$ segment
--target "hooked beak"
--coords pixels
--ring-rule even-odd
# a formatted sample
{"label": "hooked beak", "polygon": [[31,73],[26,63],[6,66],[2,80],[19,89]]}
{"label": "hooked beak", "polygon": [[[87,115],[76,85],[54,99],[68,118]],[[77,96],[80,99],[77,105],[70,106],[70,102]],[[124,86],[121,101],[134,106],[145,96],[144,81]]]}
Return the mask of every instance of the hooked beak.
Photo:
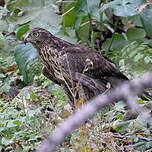
{"label": "hooked beak", "polygon": [[24,39],[24,43],[26,46],[27,41],[28,43],[26,36]]}
{"label": "hooked beak", "polygon": [[27,34],[23,36],[24,40],[24,44],[27,45],[25,44],[29,42],[34,43],[34,40],[33,39],[28,37],[30,35]]}
{"label": "hooked beak", "polygon": [[26,32],[23,36],[24,40],[24,41],[25,46],[28,41],[28,34]]}

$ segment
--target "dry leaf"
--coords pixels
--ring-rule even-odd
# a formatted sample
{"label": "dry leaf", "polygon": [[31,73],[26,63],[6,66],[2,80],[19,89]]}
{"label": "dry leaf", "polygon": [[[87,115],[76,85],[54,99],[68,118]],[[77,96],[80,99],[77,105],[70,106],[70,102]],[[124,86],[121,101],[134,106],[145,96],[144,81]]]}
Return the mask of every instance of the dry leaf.
{"label": "dry leaf", "polygon": [[82,104],[84,102],[84,98],[82,97],[77,101],[76,106],[76,108],[79,108]]}
{"label": "dry leaf", "polygon": [[68,111],[66,110],[61,113],[61,118],[63,118],[63,119],[68,117],[71,113]]}
{"label": "dry leaf", "polygon": [[6,70],[8,71],[6,72],[10,72],[15,70],[16,66],[16,64],[14,64]]}

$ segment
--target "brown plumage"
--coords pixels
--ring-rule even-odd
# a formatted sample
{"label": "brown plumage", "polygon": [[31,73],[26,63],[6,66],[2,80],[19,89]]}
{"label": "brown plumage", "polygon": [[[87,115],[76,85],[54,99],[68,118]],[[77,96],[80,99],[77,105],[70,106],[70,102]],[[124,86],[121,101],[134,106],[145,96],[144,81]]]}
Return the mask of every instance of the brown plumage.
{"label": "brown plumage", "polygon": [[62,87],[64,92],[67,99],[70,103],[75,104],[77,100],[82,97],[86,100],[94,96],[104,92],[108,89],[117,86],[121,82],[126,81],[129,79],[119,71],[111,60],[101,54],[101,53],[84,46],[72,44],[58,38],[54,36],[49,32],[44,29],[40,28],[36,28],[29,30],[26,34],[24,38],[25,43],[30,41],[36,49],[43,64],[42,70],[44,75]]}

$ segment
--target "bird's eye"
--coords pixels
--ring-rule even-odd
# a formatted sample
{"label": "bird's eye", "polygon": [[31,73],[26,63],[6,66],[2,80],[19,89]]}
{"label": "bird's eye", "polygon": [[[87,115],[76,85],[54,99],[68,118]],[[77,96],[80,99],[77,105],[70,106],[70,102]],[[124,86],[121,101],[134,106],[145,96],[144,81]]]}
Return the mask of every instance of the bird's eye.
{"label": "bird's eye", "polygon": [[37,38],[39,35],[39,33],[33,33],[33,36]]}

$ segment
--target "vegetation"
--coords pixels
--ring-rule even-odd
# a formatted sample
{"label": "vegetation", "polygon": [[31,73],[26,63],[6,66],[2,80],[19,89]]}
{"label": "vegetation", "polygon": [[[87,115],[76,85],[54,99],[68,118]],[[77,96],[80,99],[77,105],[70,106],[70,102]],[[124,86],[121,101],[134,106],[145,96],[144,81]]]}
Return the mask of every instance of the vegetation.
{"label": "vegetation", "polygon": [[[42,27],[47,29],[54,35],[70,42],[86,45],[103,53],[114,61],[123,73],[131,79],[138,77],[147,71],[151,71],[152,55],[152,2],[149,0],[140,0],[136,1],[130,0],[115,0],[111,1],[103,0],[104,1],[96,0],[77,0],[73,1],[55,0],[1,0],[0,5],[0,151],[25,152],[34,151],[44,138],[48,136],[55,127],[73,112],[72,108],[67,103],[62,91],[60,87],[44,77],[41,73],[41,64],[38,58],[35,50],[31,44],[24,45],[22,36],[29,29],[35,27]],[[88,151],[145,151],[152,148],[152,137],[145,121],[141,117],[137,116],[133,118],[126,116],[125,106],[121,101],[108,108],[103,112],[97,113],[93,120],[88,120],[88,122],[72,133],[60,147],[58,147],[58,151]],[[140,99],[141,105],[150,107],[151,101],[147,102]],[[80,106],[78,101],[78,107]]]}

